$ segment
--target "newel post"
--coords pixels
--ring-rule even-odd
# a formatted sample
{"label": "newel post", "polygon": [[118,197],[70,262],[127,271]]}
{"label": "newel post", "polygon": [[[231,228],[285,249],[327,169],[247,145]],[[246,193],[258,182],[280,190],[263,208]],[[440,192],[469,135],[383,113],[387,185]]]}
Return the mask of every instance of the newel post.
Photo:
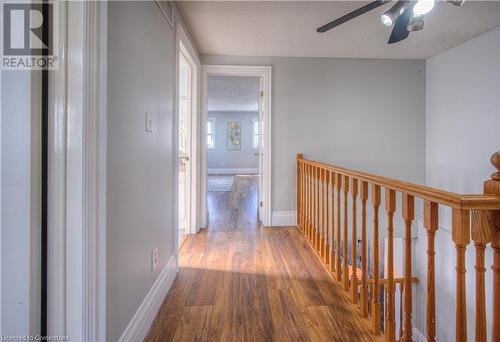
{"label": "newel post", "polygon": [[304,229],[302,219],[302,190],[303,192],[302,185],[302,170],[300,162],[301,159],[303,159],[303,154],[299,153],[296,157],[296,179],[297,183],[296,186],[296,216],[297,226],[302,230]]}
{"label": "newel post", "polygon": [[[500,317],[500,215],[497,210],[492,213],[493,217],[493,222],[491,236],[491,243],[494,253],[492,270],[493,268],[493,305],[492,322],[495,322],[492,326],[492,341],[500,341],[500,324],[498,324]],[[500,196],[500,150],[491,156],[491,162],[497,171],[491,174],[491,179],[486,181],[484,184],[484,194],[491,194]]]}

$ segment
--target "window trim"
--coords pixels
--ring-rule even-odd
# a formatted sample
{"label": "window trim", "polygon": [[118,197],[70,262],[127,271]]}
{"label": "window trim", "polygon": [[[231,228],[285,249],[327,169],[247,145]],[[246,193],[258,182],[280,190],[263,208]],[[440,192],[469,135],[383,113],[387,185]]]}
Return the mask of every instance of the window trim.
{"label": "window trim", "polygon": [[[259,149],[260,137],[260,125],[259,118],[254,118],[256,117],[252,118],[252,149],[257,150]],[[254,145],[254,137],[257,136],[257,146]],[[257,122],[257,133],[255,133],[255,129],[254,131],[255,126],[255,122]]]}
{"label": "window trim", "polygon": [[[207,121],[207,128],[208,128],[209,127],[209,123],[211,122],[212,128],[212,133],[209,133],[207,129],[207,149],[210,150],[214,150],[216,149],[215,144],[215,118],[213,117],[209,117]],[[212,136],[212,141],[213,143],[211,147],[208,143],[208,137],[211,136]]]}

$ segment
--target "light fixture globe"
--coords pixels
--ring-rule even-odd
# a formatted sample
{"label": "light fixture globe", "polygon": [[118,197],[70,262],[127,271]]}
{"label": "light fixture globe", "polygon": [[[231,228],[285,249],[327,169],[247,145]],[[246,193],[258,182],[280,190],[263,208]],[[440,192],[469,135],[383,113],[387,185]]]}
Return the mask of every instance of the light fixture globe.
{"label": "light fixture globe", "polygon": [[381,21],[384,25],[389,27],[390,25],[391,27],[393,23],[393,19],[391,18],[392,17],[386,14],[383,14],[381,17]]}
{"label": "light fixture globe", "polygon": [[399,0],[396,4],[383,14],[381,16],[381,22],[386,26],[392,26],[396,19],[404,12],[407,7],[408,3],[408,1],[404,0]]}
{"label": "light fixture globe", "polygon": [[413,10],[414,15],[419,16],[423,15],[428,13],[433,9],[435,2],[434,0],[420,0],[414,5]]}

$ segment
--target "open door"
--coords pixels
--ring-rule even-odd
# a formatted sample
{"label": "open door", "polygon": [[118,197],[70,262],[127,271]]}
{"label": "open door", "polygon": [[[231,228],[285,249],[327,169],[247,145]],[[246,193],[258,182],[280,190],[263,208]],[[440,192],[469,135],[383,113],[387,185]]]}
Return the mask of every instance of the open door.
{"label": "open door", "polygon": [[191,233],[191,179],[191,139],[192,95],[192,77],[193,69],[182,52],[180,52],[179,61],[179,113],[178,122],[179,126],[178,135],[178,156],[179,160],[178,167],[178,198],[179,202],[178,211],[178,230],[179,242],[181,242],[186,234]]}
{"label": "open door", "polygon": [[264,78],[260,77],[259,100],[259,129],[258,168],[258,215],[260,223],[264,222],[263,204],[264,198],[263,194],[264,184],[264,166],[263,153],[264,129],[263,125],[264,121],[264,104],[263,79]]}

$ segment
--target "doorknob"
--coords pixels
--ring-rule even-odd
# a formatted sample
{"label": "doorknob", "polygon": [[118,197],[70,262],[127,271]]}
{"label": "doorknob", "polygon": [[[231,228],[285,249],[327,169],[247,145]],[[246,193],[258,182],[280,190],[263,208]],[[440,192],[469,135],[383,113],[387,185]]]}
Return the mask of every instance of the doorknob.
{"label": "doorknob", "polygon": [[183,155],[185,156],[180,156],[180,159],[185,162],[190,160],[190,157],[187,155]]}
{"label": "doorknob", "polygon": [[259,152],[255,152],[254,155],[255,156],[259,156]]}

